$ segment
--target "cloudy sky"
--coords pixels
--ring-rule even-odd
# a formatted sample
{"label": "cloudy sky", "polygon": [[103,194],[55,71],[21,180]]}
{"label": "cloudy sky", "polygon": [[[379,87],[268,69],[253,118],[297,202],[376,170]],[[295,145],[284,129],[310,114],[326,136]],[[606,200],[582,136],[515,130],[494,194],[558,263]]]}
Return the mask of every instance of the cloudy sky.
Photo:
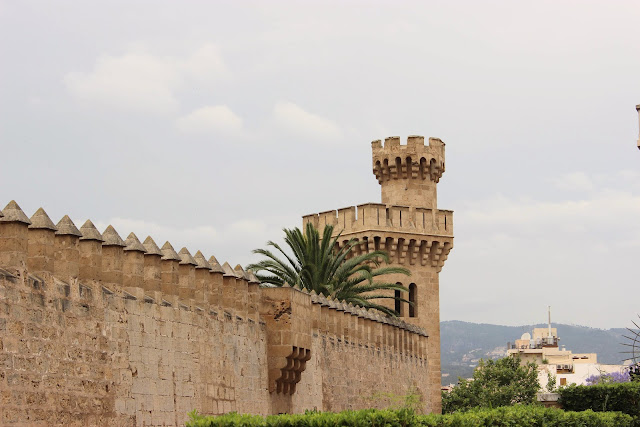
{"label": "cloudy sky", "polygon": [[380,200],[379,187],[371,171],[370,140],[414,134],[438,137],[447,142],[447,170],[439,185],[439,207],[455,211],[455,246],[441,274],[441,319],[517,325],[544,321],[549,303],[556,321],[600,327],[630,326],[640,309],[637,302],[640,259],[640,153],[637,149],[638,119],[634,106],[640,103],[640,2],[538,1],[325,2],[21,1],[0,1],[0,205],[14,198],[29,216],[42,205],[56,223],[66,213],[79,225],[90,217],[101,229],[112,223],[124,238],[132,230],[142,239],[149,234],[160,244],[169,239],[177,250],[184,246],[235,264],[253,261],[250,251],[279,236],[283,227],[299,226],[304,214]]}

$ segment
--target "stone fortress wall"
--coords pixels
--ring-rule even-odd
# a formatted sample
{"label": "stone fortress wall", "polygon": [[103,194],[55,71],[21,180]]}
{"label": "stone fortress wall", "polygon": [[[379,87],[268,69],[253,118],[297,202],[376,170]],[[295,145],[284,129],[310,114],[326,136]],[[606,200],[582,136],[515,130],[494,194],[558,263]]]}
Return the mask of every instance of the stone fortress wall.
{"label": "stone fortress wall", "polygon": [[[439,368],[434,376],[434,354],[426,329],[291,288],[262,288],[252,274],[197,252],[193,257],[185,247],[177,253],[168,241],[160,249],[149,236],[142,244],[132,232],[124,241],[111,225],[101,234],[88,220],[79,230],[67,215],[55,225],[41,208],[29,219],[13,200],[0,213],[0,425],[86,425],[139,426],[182,425],[191,410],[214,415],[232,411],[260,414],[299,412],[309,409],[333,411],[384,406],[387,402],[372,397],[377,391],[403,395],[413,388],[421,395],[425,411],[439,411],[439,397],[432,394],[433,382],[439,387]],[[410,249],[407,258],[432,267],[435,255],[424,256],[421,242],[416,257]],[[429,233],[442,221],[429,222]]]}

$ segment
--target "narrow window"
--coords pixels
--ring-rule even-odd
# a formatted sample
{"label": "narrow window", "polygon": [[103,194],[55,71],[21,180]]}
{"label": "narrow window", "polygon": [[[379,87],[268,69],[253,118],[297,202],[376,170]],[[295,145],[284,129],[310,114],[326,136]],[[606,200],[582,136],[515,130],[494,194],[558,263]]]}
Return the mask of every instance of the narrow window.
{"label": "narrow window", "polygon": [[409,306],[409,317],[416,317],[417,313],[417,287],[415,283],[411,283],[409,286],[409,300],[411,304]]}
{"label": "narrow window", "polygon": [[[401,291],[399,290],[395,290],[394,293],[395,301],[394,299],[395,305],[395,311],[398,316],[401,316],[401,300],[400,302],[401,295]],[[401,285],[401,283],[396,283],[399,285]]]}

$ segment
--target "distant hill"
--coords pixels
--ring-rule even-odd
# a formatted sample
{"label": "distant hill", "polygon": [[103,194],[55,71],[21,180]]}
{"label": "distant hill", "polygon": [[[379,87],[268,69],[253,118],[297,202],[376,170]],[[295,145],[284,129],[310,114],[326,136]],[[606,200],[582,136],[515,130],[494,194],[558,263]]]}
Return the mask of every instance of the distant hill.
{"label": "distant hill", "polygon": [[[443,321],[441,325],[441,346],[442,384],[457,383],[458,376],[466,378],[471,377],[474,369],[480,358],[488,358],[497,359],[505,356],[507,342],[513,342],[526,332],[531,332],[534,327],[546,327],[546,324],[518,326],[506,326],[455,321]],[[552,326],[557,329],[560,340],[560,345],[576,353],[597,353],[599,363],[612,364],[619,364],[625,355],[620,352],[627,350],[620,343],[625,341],[621,334],[629,333],[623,328],[616,328],[606,330],[580,326],[553,323]]]}

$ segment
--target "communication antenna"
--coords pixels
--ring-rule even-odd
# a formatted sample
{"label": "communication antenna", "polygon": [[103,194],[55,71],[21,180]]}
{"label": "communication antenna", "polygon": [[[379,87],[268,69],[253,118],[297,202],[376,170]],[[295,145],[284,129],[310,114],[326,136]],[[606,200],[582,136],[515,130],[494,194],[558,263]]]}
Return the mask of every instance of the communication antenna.
{"label": "communication antenna", "polygon": [[[637,323],[632,320],[632,322],[636,329],[626,328],[630,333],[630,336],[622,335],[627,341],[620,344],[626,346],[628,351],[624,351],[620,353],[631,355],[627,357],[622,361],[631,360],[632,364],[640,363],[640,327]],[[640,318],[640,315],[637,316]]]}
{"label": "communication antenna", "polygon": [[552,339],[551,324],[551,306],[548,306],[548,337],[550,341]]}

